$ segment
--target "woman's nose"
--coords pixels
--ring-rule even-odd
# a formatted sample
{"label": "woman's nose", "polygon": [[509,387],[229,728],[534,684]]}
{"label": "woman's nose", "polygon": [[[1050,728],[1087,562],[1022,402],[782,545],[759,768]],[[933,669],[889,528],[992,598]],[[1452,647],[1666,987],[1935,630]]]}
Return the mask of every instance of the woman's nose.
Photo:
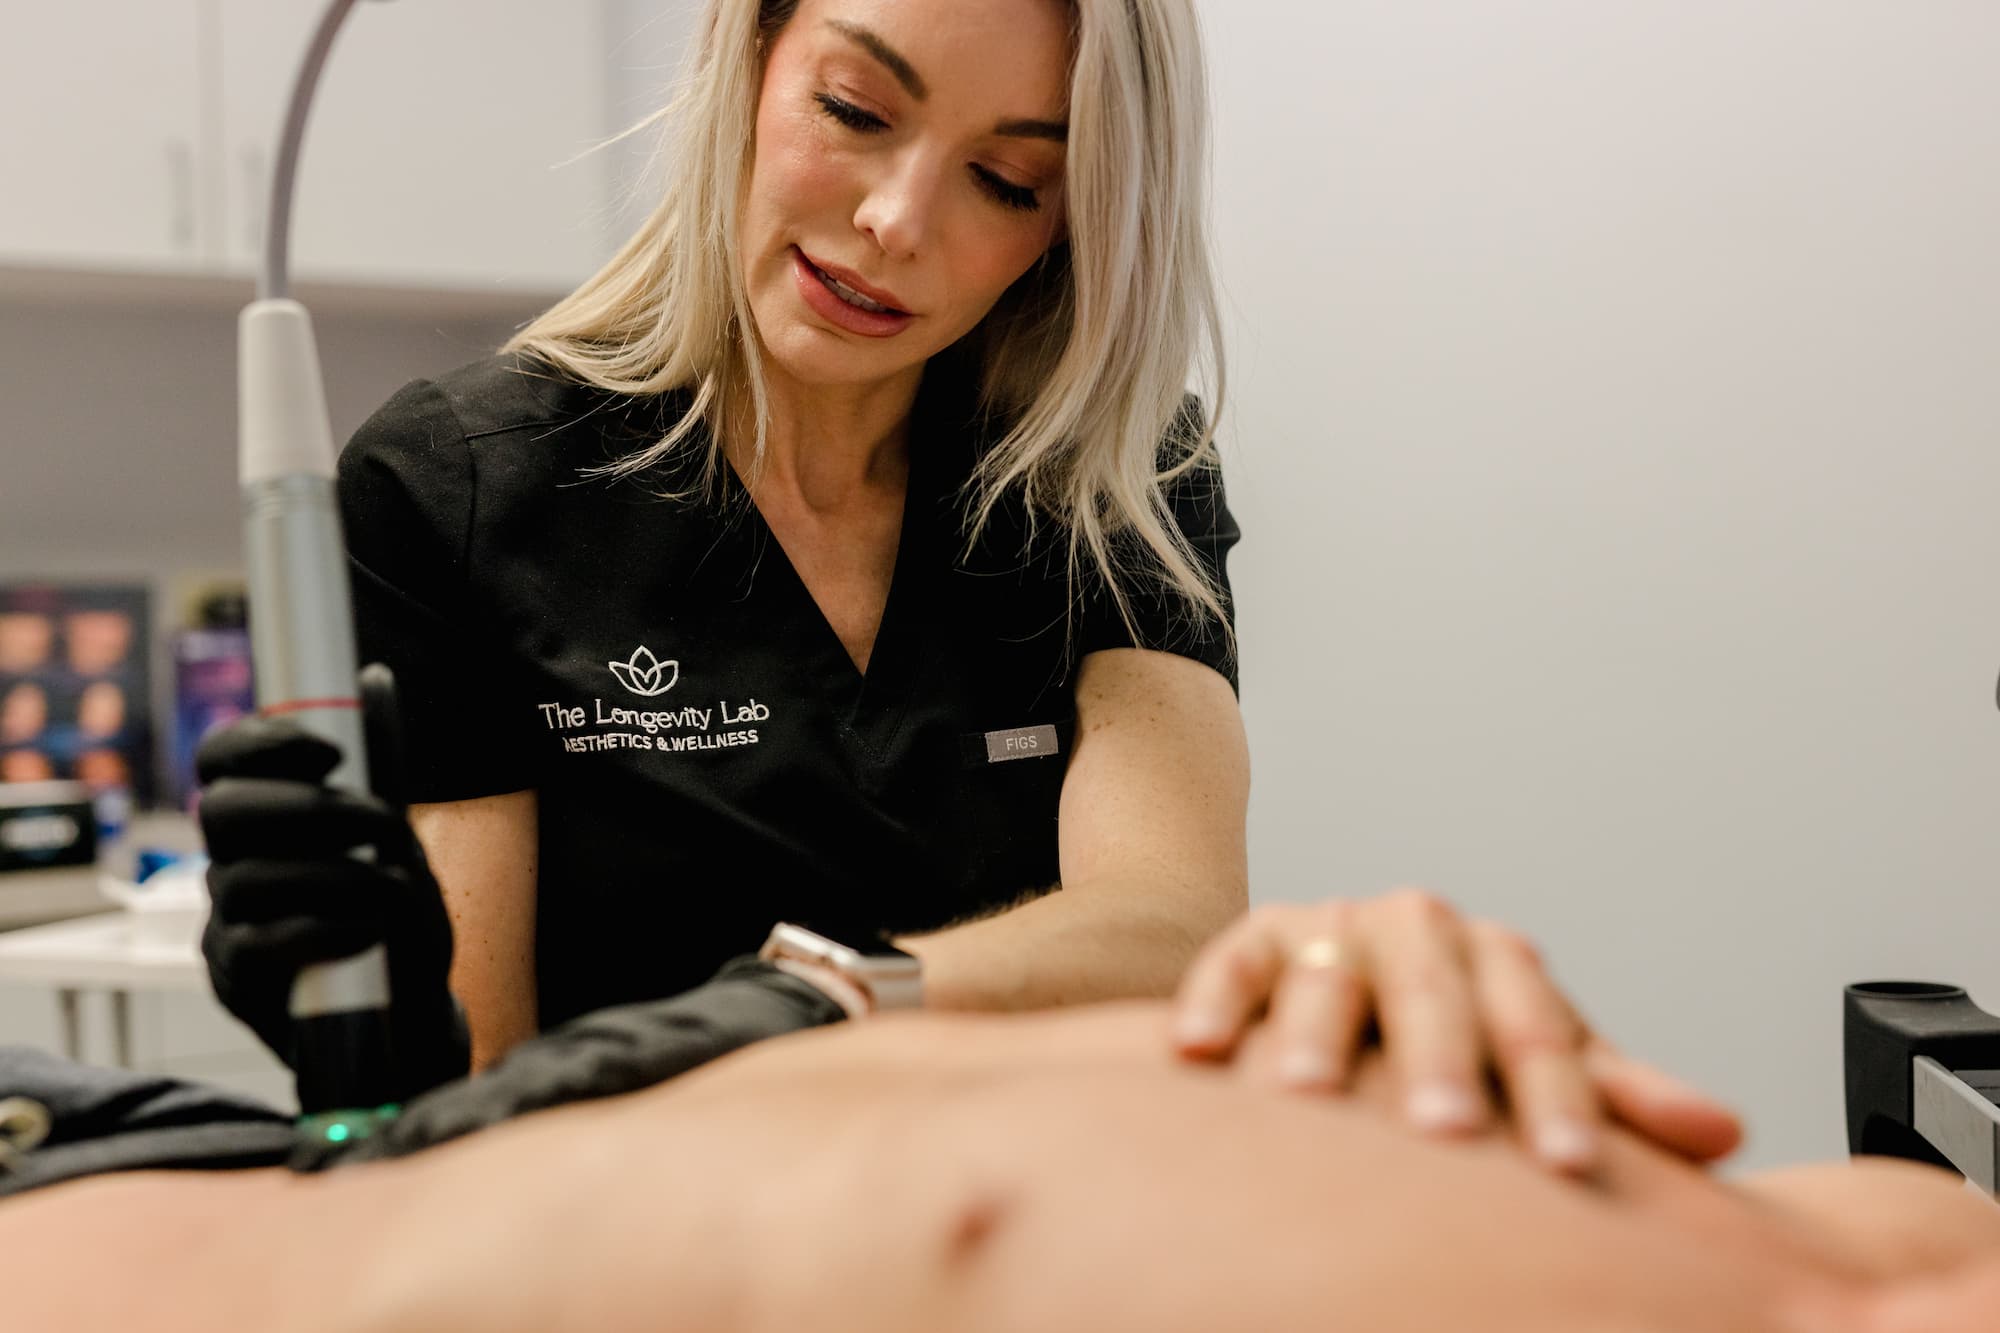
{"label": "woman's nose", "polygon": [[855,227],[871,237],[886,256],[899,259],[912,257],[922,249],[932,224],[943,173],[916,152],[899,156],[868,190],[854,217]]}

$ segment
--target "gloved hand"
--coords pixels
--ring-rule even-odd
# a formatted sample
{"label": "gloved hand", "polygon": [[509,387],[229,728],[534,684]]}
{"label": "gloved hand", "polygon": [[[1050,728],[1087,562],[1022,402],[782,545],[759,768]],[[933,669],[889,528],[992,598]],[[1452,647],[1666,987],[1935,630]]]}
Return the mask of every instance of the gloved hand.
{"label": "gloved hand", "polygon": [[748,956],[731,961],[707,984],[674,997],[597,1010],[518,1045],[478,1077],[442,1086],[413,1101],[400,1115],[368,1136],[333,1143],[316,1136],[301,1139],[289,1162],[293,1169],[303,1171],[406,1155],[534,1111],[584,1100],[617,1095],[656,1085],[753,1043],[847,1018],[843,1005],[813,983]]}
{"label": "gloved hand", "polygon": [[[212,862],[208,878],[213,905],[202,943],[213,985],[222,1004],[291,1067],[297,1068],[288,1002],[294,978],[306,964],[345,958],[381,942],[387,946],[397,1096],[408,1097],[468,1071],[470,1055],[463,1022],[446,984],[452,950],[450,925],[436,881],[405,817],[380,800],[322,784],[339,760],[338,748],[282,719],[248,717],[206,737],[196,756],[202,790],[199,818]],[[355,859],[351,851],[372,848],[372,860]]]}

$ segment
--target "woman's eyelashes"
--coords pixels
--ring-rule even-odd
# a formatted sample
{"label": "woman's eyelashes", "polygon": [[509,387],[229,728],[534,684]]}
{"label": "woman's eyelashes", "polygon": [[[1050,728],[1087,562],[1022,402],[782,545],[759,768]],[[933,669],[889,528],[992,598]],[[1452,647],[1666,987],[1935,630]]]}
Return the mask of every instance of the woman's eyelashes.
{"label": "woman's eyelashes", "polygon": [[830,117],[852,129],[864,132],[874,132],[887,128],[887,123],[879,117],[851,103],[827,93],[817,93],[814,98]]}
{"label": "woman's eyelashes", "polygon": [[[972,165],[970,171],[990,197],[1003,206],[1018,211],[1037,211],[1042,205],[1037,190],[1013,183],[985,166]],[[817,93],[814,99],[830,118],[856,132],[872,134],[888,128],[887,122],[873,113],[829,93]]]}
{"label": "woman's eyelashes", "polygon": [[1035,190],[1008,181],[986,168],[974,165],[971,169],[973,173],[996,201],[1008,208],[1023,211],[1037,211],[1040,206],[1040,199]]}

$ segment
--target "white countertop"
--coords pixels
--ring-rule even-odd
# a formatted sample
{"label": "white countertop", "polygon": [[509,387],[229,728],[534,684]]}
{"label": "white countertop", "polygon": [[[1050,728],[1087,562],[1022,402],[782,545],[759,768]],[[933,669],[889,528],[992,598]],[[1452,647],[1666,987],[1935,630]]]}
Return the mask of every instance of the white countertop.
{"label": "white countertop", "polygon": [[55,986],[207,991],[209,983],[199,948],[202,914],[183,911],[115,911],[94,916],[0,933],[0,982],[38,982]]}
{"label": "white countertop", "polygon": [[94,865],[0,873],[0,932],[27,925],[106,912],[114,908],[97,886],[100,872]]}
{"label": "white countertop", "polygon": [[133,876],[135,855],[141,846],[185,853],[199,852],[202,846],[198,829],[190,818],[177,811],[146,811],[135,814],[123,836],[101,847],[97,865],[0,872],[0,931],[47,922],[109,912],[117,906],[100,888],[99,877],[106,873],[128,880]]}

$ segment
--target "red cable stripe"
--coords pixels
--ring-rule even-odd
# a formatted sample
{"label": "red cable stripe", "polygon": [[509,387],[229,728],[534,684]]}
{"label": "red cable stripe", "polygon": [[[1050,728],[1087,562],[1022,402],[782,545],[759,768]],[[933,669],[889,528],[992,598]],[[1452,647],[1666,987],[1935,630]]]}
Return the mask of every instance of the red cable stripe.
{"label": "red cable stripe", "polygon": [[311,699],[286,701],[262,707],[259,711],[263,716],[272,716],[288,713],[321,709],[355,709],[360,706],[357,698],[339,698]]}

